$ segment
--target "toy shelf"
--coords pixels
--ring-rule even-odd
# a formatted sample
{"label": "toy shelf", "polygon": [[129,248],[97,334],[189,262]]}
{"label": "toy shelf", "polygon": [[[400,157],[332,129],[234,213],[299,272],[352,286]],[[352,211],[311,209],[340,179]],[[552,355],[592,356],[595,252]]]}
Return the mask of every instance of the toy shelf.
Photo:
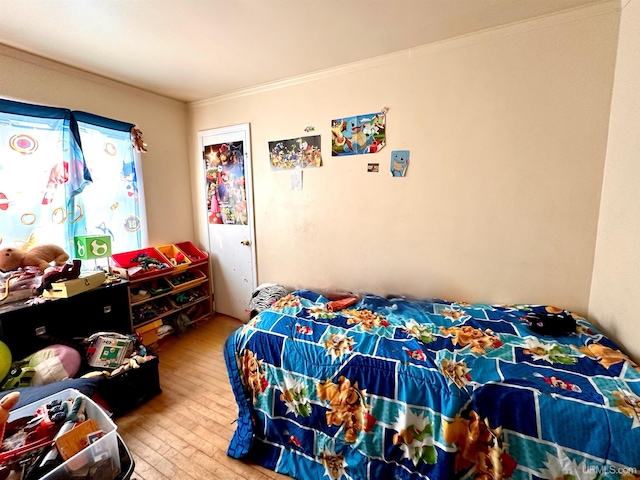
{"label": "toy shelf", "polygon": [[[195,305],[208,300],[207,296],[202,296],[192,301],[182,305],[176,305],[168,311],[160,314],[152,318],[146,319],[144,321],[134,324],[134,328],[137,329],[161,319],[165,318],[181,311],[187,310]],[[207,313],[191,320],[188,324],[193,324],[210,316],[210,313]]]}
{"label": "toy shelf", "polygon": [[[192,263],[185,264],[187,268],[166,270],[161,270],[138,279],[129,279],[129,308],[131,327],[131,333],[139,330],[162,321],[162,324],[176,325],[174,320],[179,313],[185,314],[189,319],[188,326],[209,318],[213,315],[213,300],[211,292],[211,281],[209,273],[209,258],[208,254],[197,249],[188,242],[175,245],[182,246],[187,245],[185,253]],[[146,290],[148,294],[141,295],[140,290]],[[176,302],[176,298],[186,303]],[[154,307],[159,311],[153,314]]]}
{"label": "toy shelf", "polygon": [[167,311],[150,318],[144,320],[138,323],[133,323],[134,329],[138,329],[144,326],[169,316],[176,312],[176,311],[177,310],[174,309]]}
{"label": "toy shelf", "polygon": [[197,281],[198,282],[186,284],[175,287],[168,291],[157,295],[152,295],[141,300],[131,301],[131,307],[139,306],[150,301],[156,300],[160,298],[178,293],[192,289],[197,287],[205,283],[208,283],[209,279],[207,278],[202,278]]}

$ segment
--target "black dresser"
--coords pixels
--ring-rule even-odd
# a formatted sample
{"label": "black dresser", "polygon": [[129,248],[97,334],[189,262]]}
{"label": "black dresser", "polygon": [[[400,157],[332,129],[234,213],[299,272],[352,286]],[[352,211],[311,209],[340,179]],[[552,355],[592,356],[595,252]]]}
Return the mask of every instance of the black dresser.
{"label": "black dresser", "polygon": [[23,358],[48,345],[62,341],[73,341],[87,337],[93,333],[101,331],[111,331],[125,333],[132,333],[129,301],[128,282],[122,281],[116,284],[104,285],[92,290],[75,295],[69,298],[51,299],[42,304],[25,305],[24,301],[15,302],[0,306],[0,339],[9,347],[14,361]]}

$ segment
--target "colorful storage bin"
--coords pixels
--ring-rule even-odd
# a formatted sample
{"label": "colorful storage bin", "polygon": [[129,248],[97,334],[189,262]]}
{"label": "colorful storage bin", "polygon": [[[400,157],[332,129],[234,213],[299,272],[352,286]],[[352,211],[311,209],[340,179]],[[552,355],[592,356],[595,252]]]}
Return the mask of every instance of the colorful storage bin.
{"label": "colorful storage bin", "polygon": [[155,278],[143,284],[144,289],[148,291],[151,296],[156,296],[165,293],[169,292],[172,288],[168,281],[163,277]]}
{"label": "colorful storage bin", "polygon": [[128,252],[113,254],[110,261],[110,268],[111,272],[116,273],[126,279],[135,280],[163,273],[167,273],[173,271],[174,269],[169,260],[155,248],[152,247]]}
{"label": "colorful storage bin", "polygon": [[172,276],[168,278],[169,283],[171,284],[174,290],[183,290],[199,285],[207,277],[204,273],[196,269],[191,269],[191,270]]}
{"label": "colorful storage bin", "polygon": [[149,323],[141,327],[135,329],[135,332],[142,336],[142,344],[146,346],[154,343],[158,341],[158,331],[159,327],[163,325],[163,321],[159,319]]}
{"label": "colorful storage bin", "polygon": [[179,249],[176,245],[172,244],[169,244],[156,247],[158,251],[164,255],[170,262],[176,272],[185,270],[191,265],[191,261],[186,254]]}
{"label": "colorful storage bin", "polygon": [[208,258],[208,253],[198,249],[192,242],[186,241],[185,242],[181,242],[174,244],[188,257],[192,264],[197,264],[206,262]]}

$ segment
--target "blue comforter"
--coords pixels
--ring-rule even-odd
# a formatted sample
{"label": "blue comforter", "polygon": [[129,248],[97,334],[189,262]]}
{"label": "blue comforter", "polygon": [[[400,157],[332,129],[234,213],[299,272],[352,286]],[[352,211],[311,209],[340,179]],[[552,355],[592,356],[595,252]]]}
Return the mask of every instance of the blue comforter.
{"label": "blue comforter", "polygon": [[640,479],[640,368],[583,318],[576,316],[577,332],[563,337],[545,337],[535,334],[524,320],[529,311],[572,314],[543,306],[505,306],[362,296],[356,304],[334,312],[328,299],[311,291],[298,291],[283,298],[230,336],[225,346],[225,359],[239,409],[238,425],[227,454],[250,460],[270,469],[300,479],[459,479]]}

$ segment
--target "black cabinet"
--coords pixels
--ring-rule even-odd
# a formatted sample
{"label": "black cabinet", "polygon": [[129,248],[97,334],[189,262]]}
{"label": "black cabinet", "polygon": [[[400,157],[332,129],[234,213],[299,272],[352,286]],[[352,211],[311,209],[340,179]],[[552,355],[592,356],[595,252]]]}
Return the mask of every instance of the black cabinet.
{"label": "black cabinet", "polygon": [[69,341],[80,338],[84,338],[98,331],[112,331],[131,334],[128,282],[123,281],[116,284],[104,285],[92,290],[75,295],[69,298],[48,300],[43,304],[27,305],[22,302],[15,302],[0,307],[0,338],[9,348],[15,361],[20,359],[58,340]]}

